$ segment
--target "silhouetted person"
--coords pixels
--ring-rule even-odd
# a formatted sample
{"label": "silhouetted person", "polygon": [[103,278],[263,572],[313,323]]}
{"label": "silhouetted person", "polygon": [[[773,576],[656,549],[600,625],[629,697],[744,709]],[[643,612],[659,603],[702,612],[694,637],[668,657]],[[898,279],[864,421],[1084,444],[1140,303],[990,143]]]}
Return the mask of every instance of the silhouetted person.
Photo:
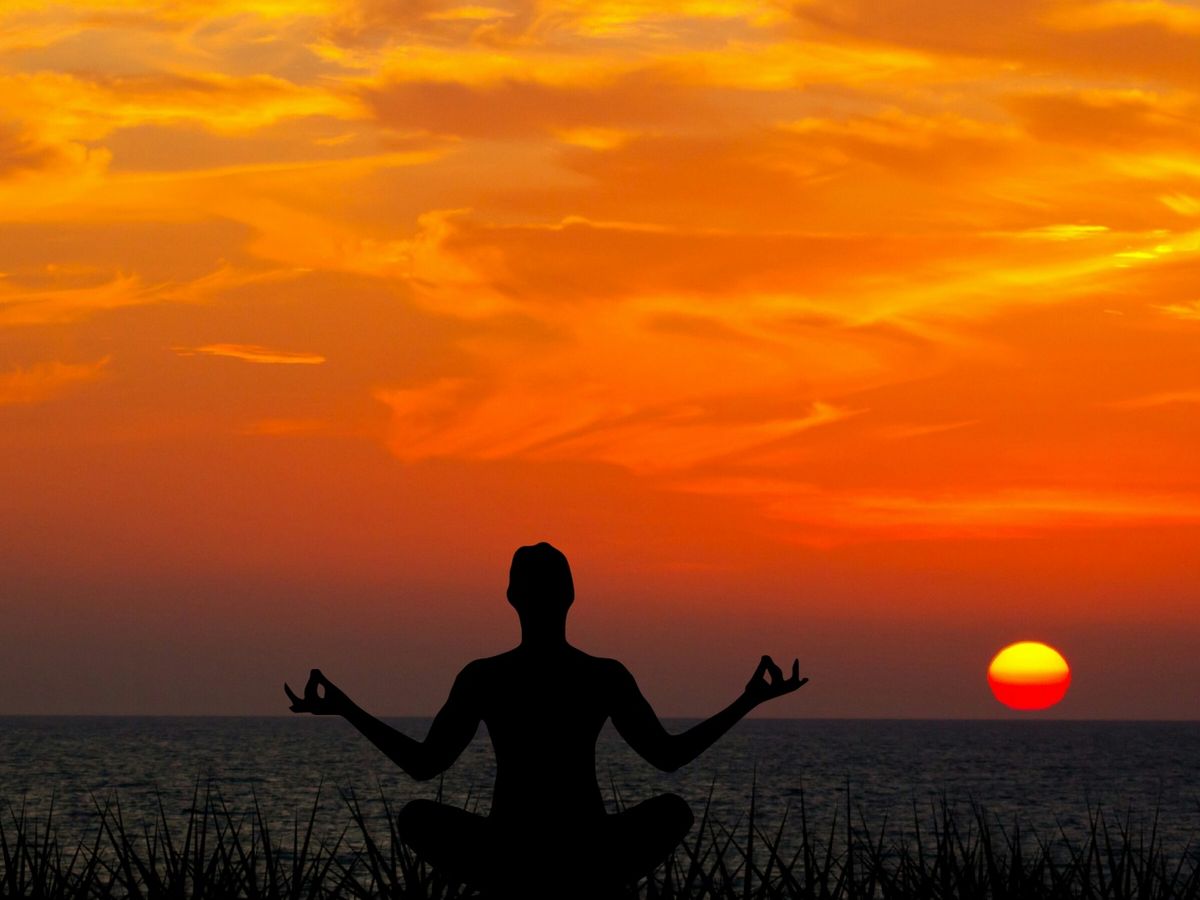
{"label": "silhouetted person", "polygon": [[285,684],[292,711],[343,716],[404,771],[421,781],[445,772],[471,741],[481,720],[486,724],[496,756],[496,783],[489,817],[426,800],[410,801],[398,815],[399,836],[445,875],[504,897],[537,897],[543,891],[562,897],[603,896],[651,871],[671,853],[693,824],[689,805],[675,794],[663,794],[616,814],[606,814],[595,772],[595,743],[606,718],[637,753],[659,769],[673,771],[693,760],[757,705],[803,686],[796,660],[789,678],[765,655],[741,695],[720,713],[676,736],[666,731],[625,666],[615,660],[592,657],[568,644],[565,633],[566,616],[575,594],[566,556],[547,543],[519,548],[513,556],[507,597],[521,619],[520,646],[500,655],[471,662],[461,671],[423,743],[408,737],[363,711],[315,668],[300,698]]}

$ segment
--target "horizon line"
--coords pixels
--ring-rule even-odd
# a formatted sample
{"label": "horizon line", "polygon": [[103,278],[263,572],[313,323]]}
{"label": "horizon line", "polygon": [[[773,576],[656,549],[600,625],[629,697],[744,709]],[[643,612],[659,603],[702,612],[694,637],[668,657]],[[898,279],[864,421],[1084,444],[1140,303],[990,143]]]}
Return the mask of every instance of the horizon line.
{"label": "horizon line", "polygon": [[[1200,717],[1182,718],[1147,717],[1143,718],[1095,717],[1050,717],[1033,714],[1024,716],[750,716],[743,721],[832,722],[979,722],[1011,723],[1016,722],[1067,723],[1134,723],[1193,724],[1200,723]],[[219,713],[16,713],[0,712],[0,719],[271,719],[305,721],[336,720],[336,716],[303,718],[295,714]],[[380,714],[379,719],[433,719],[435,714]],[[703,719],[704,715],[664,715],[659,717],[662,721],[686,721]]]}

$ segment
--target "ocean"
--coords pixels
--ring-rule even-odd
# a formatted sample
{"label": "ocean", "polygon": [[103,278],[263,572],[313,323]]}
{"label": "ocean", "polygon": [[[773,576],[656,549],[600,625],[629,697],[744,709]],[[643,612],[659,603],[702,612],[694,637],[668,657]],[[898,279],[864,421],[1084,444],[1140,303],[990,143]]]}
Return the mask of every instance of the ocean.
{"label": "ocean", "polygon": [[[742,828],[754,793],[757,822],[773,831],[786,812],[791,829],[798,827],[801,800],[810,829],[844,828],[848,811],[853,827],[895,832],[933,826],[932,811],[944,802],[968,815],[974,806],[1005,828],[1016,822],[1042,837],[1083,836],[1098,811],[1110,826],[1156,827],[1164,848],[1175,854],[1195,853],[1188,841],[1200,835],[1200,722],[809,720],[745,720],[693,764],[671,775],[658,772],[634,755],[609,726],[602,732],[597,751],[597,778],[612,809],[669,790],[684,796],[699,817],[708,802],[712,821]],[[152,823],[160,808],[170,822],[186,818],[196,790],[213,792],[234,816],[253,814],[256,802],[266,820],[286,834],[316,806],[318,830],[339,830],[348,823],[347,798],[355,797],[369,823],[387,835],[385,816],[415,797],[433,798],[487,812],[494,769],[490,745],[483,729],[443,779],[420,783],[409,779],[342,720],[308,717],[0,717],[0,821],[21,808],[44,820],[52,805],[60,836],[86,835],[95,826],[97,806],[118,801],[125,824]],[[415,738],[425,734],[429,718],[387,719]],[[668,731],[682,731],[690,720],[666,720]]]}

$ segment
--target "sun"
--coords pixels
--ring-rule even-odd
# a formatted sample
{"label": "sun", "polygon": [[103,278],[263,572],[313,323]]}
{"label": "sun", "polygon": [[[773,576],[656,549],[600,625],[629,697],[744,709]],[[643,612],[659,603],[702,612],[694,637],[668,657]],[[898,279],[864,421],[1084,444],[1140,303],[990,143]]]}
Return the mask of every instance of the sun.
{"label": "sun", "polygon": [[1022,641],[1005,646],[993,658],[987,670],[988,683],[997,700],[1010,708],[1021,710],[1036,710],[1049,708],[1063,699],[1070,684],[1071,677],[1070,668],[1062,654],[1045,643],[1033,641]]}

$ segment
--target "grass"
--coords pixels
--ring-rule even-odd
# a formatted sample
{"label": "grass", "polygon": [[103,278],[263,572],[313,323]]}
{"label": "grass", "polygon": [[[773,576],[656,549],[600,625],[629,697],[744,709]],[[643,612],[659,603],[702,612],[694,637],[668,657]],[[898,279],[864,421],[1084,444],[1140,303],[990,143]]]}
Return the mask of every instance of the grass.
{"label": "grass", "polygon": [[[769,829],[758,821],[754,793],[744,819],[730,825],[712,821],[707,803],[698,823],[671,860],[625,895],[650,900],[864,900],[868,898],[987,898],[1003,900],[1050,898],[1200,900],[1200,862],[1190,848],[1172,857],[1160,840],[1157,817],[1145,828],[1092,811],[1084,836],[1072,839],[1062,827],[1055,835],[1038,835],[997,821],[976,804],[964,811],[943,800],[922,813],[914,804],[912,823],[903,828],[869,827],[862,813],[854,817],[848,790],[846,808],[819,832],[813,828],[803,798]],[[94,898],[300,900],[367,898],[454,900],[480,896],[467,888],[445,882],[400,841],[392,824],[387,834],[374,834],[356,798],[347,795],[345,825],[332,834],[317,834],[317,802],[305,818],[295,817],[289,834],[273,834],[256,800],[243,815],[231,811],[213,788],[197,790],[184,821],[171,825],[160,801],[156,820],[133,827],[125,822],[118,802],[96,803],[93,826],[82,841],[60,841],[52,803],[44,819],[36,819],[22,806],[9,806],[0,827],[0,896],[7,898]],[[565,900],[573,896],[570,884],[553,891]],[[396,819],[383,797],[388,823]]]}

